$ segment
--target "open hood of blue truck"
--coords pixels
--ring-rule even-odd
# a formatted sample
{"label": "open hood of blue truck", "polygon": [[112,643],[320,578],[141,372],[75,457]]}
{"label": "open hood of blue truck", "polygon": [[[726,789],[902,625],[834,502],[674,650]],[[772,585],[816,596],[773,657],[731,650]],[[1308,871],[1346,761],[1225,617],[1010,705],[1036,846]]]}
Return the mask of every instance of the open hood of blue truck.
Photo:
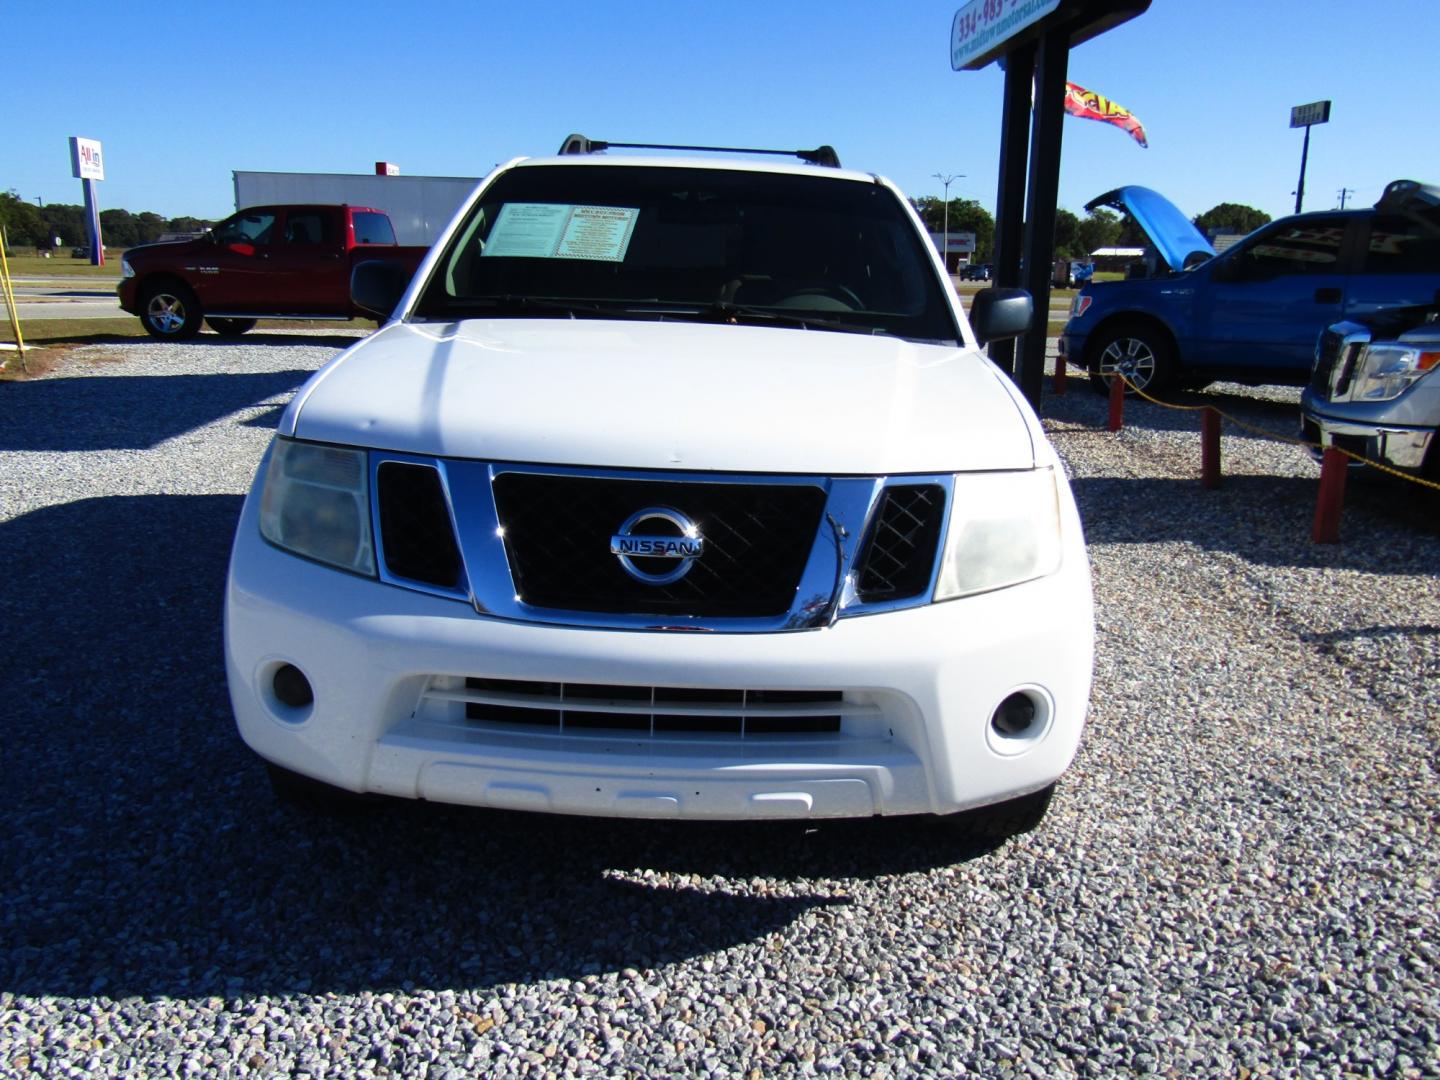
{"label": "open hood of blue truck", "polygon": [[1085,207],[1087,211],[1105,207],[1128,213],[1147,234],[1153,246],[1172,270],[1185,269],[1215,255],[1215,250],[1191,221],[1171,202],[1154,190],[1141,186],[1131,185],[1112,190],[1091,200]]}

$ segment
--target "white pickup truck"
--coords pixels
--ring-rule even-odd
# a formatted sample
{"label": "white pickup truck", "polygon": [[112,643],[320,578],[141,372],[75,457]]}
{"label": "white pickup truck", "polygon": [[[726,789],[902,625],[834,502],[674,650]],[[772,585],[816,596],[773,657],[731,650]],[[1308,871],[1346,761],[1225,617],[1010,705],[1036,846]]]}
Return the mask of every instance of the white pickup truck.
{"label": "white pickup truck", "polygon": [[394,319],[315,374],[290,403],[245,504],[232,555],[225,619],[229,685],[241,736],[266,761],[280,793],[309,798],[359,792],[510,809],[637,818],[772,819],[935,813],[1018,832],[1038,822],[1079,741],[1089,698],[1093,640],[1090,575],[1079,520],[1061,465],[1024,397],[980,351],[985,340],[1019,334],[1032,319],[1028,295],[996,288],[979,294],[969,323],[919,220],[893,184],[810,151],[810,163],[605,154],[572,137],[561,156],[508,162],[483,183],[410,282],[381,263],[355,269],[356,304]]}

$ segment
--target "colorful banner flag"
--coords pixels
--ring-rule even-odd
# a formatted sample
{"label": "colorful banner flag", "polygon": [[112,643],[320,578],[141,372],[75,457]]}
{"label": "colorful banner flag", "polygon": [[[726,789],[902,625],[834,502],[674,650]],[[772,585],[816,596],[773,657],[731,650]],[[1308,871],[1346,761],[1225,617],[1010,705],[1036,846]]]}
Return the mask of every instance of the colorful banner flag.
{"label": "colorful banner flag", "polygon": [[1128,110],[1102,95],[1067,81],[1064,108],[1072,116],[1110,123],[1129,133],[1142,147],[1148,148],[1148,143],[1142,123]]}

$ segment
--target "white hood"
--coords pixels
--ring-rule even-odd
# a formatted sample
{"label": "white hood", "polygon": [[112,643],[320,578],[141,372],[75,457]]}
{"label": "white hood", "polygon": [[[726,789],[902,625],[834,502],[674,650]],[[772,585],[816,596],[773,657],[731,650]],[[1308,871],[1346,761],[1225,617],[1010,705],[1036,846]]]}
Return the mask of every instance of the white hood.
{"label": "white hood", "polygon": [[281,433],[311,440],[422,454],[497,461],[643,469],[873,475],[1027,468],[1036,462],[1029,422],[1003,376],[975,350],[848,333],[678,322],[505,319],[391,326],[342,354],[301,389],[281,422]]}

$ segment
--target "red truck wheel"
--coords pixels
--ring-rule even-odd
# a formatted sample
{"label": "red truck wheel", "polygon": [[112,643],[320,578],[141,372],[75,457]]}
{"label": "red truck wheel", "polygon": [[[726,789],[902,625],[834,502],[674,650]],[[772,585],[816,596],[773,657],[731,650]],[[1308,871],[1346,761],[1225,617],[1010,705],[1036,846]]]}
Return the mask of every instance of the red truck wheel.
{"label": "red truck wheel", "polygon": [[192,338],[200,331],[202,314],[198,300],[189,288],[179,283],[162,282],[147,286],[143,291],[140,303],[142,323],[149,334],[160,339],[176,340]]}

